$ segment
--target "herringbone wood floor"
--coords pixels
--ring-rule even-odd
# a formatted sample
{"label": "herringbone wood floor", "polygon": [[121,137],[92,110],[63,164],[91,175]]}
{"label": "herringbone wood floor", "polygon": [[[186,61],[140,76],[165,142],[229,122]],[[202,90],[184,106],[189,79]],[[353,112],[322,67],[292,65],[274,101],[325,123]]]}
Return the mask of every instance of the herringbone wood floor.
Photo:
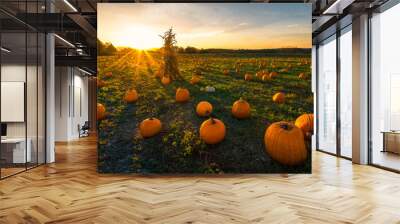
{"label": "herringbone wood floor", "polygon": [[96,173],[96,145],[94,137],[80,141],[57,145],[57,163],[40,167],[22,174],[0,181],[0,223],[173,223],[375,223],[400,223],[400,175],[367,166],[352,165],[351,162],[318,152],[313,153],[313,175],[254,175],[204,176],[154,176],[120,175],[101,175]]}

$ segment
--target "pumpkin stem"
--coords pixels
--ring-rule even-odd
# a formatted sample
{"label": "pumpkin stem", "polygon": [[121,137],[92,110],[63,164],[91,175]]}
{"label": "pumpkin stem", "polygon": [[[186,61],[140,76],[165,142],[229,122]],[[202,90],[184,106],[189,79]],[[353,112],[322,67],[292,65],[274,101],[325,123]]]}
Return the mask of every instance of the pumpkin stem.
{"label": "pumpkin stem", "polygon": [[[211,120],[212,124],[215,124],[216,123],[212,114],[213,113],[209,113],[209,119]],[[207,112],[208,112],[208,111],[207,110]]]}
{"label": "pumpkin stem", "polygon": [[282,129],[289,131],[289,130],[293,129],[293,126],[288,123],[281,123],[280,126]]}

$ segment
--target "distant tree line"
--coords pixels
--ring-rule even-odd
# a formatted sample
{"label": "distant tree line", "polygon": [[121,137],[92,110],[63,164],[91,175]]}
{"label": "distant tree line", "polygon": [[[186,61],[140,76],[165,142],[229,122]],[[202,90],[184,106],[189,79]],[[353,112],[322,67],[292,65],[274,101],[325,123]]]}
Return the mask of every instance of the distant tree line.
{"label": "distant tree line", "polygon": [[181,47],[177,47],[177,52],[180,53],[201,53],[200,51],[203,49],[198,49],[194,47],[189,46],[185,48]]}
{"label": "distant tree line", "polygon": [[236,53],[240,54],[247,53],[261,54],[272,55],[302,55],[306,54],[306,55],[311,53],[311,49],[307,48],[287,48],[265,49],[220,49],[216,48],[206,49],[200,49],[193,47],[189,46],[185,48],[183,47],[177,47],[177,52],[180,53],[194,54],[199,53],[225,53],[229,54]]}
{"label": "distant tree line", "polygon": [[98,55],[101,56],[105,56],[114,55],[117,51],[117,50],[113,45],[112,43],[106,42],[102,42],[101,40],[97,39],[97,47]]}

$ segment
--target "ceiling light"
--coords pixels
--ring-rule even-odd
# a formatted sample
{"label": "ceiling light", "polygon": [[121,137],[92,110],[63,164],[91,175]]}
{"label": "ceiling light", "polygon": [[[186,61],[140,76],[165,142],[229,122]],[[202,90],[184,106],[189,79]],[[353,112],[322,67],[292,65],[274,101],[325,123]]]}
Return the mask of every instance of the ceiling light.
{"label": "ceiling light", "polygon": [[68,5],[74,12],[78,12],[78,11],[68,0],[64,0],[64,3]]}
{"label": "ceiling light", "polygon": [[337,0],[327,8],[322,14],[342,14],[344,9],[354,2],[354,0]]}
{"label": "ceiling light", "polygon": [[73,48],[75,48],[75,45],[65,39],[60,36],[56,34],[53,35],[58,38],[58,39],[62,41],[66,44]]}
{"label": "ceiling light", "polygon": [[325,10],[324,11],[322,14],[330,14],[333,8],[334,10],[336,8],[338,3],[340,0],[337,0]]}
{"label": "ceiling light", "polygon": [[0,48],[2,52],[3,51],[7,53],[10,53],[12,51],[6,48],[2,47]]}
{"label": "ceiling light", "polygon": [[83,49],[79,48],[77,48],[76,51],[78,55],[84,55],[84,53]]}

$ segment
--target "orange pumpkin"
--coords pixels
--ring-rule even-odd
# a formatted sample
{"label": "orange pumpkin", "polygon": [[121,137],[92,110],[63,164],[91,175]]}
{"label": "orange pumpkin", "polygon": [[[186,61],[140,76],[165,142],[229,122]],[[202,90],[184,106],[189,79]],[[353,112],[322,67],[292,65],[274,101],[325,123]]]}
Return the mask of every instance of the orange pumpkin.
{"label": "orange pumpkin", "polygon": [[314,119],[314,115],[312,114],[303,114],[297,118],[295,122],[295,125],[302,130],[305,137],[311,137],[311,136],[313,132]]}
{"label": "orange pumpkin", "polygon": [[306,78],[306,77],[304,73],[300,73],[298,76],[299,79],[301,79],[305,80]]}
{"label": "orange pumpkin", "polygon": [[139,126],[140,134],[145,138],[151,137],[157,134],[161,131],[162,125],[161,121],[159,119],[155,118],[149,118],[142,121]]}
{"label": "orange pumpkin", "polygon": [[212,104],[206,101],[202,101],[198,103],[196,107],[196,112],[198,115],[198,116],[202,117],[209,116],[212,112],[213,109]]}
{"label": "orange pumpkin", "polygon": [[226,130],[224,123],[218,119],[214,118],[209,118],[201,124],[200,129],[200,137],[205,143],[210,144],[216,144],[220,142],[225,138]]}
{"label": "orange pumpkin", "polygon": [[111,72],[107,72],[103,75],[107,78],[111,78],[112,76],[112,72],[110,71]]}
{"label": "orange pumpkin", "polygon": [[170,84],[171,80],[169,76],[163,76],[162,80],[161,78],[161,83],[164,85],[166,85]]}
{"label": "orange pumpkin", "polygon": [[131,103],[136,102],[138,98],[138,94],[136,90],[134,89],[126,91],[124,98],[124,99],[127,103]]}
{"label": "orange pumpkin", "polygon": [[252,79],[252,75],[250,73],[246,73],[244,78],[246,81],[250,81]]}
{"label": "orange pumpkin", "polygon": [[189,90],[185,88],[178,88],[176,91],[176,101],[179,102],[187,102],[189,100],[190,96]]}
{"label": "orange pumpkin", "polygon": [[284,103],[285,99],[285,94],[281,92],[279,92],[275,94],[272,99],[273,99],[273,102],[278,103]]}
{"label": "orange pumpkin", "polygon": [[262,78],[263,82],[264,81],[270,80],[270,78],[269,74],[264,74]]}
{"label": "orange pumpkin", "polygon": [[223,72],[224,75],[229,75],[229,70],[228,69],[224,69]]}
{"label": "orange pumpkin", "polygon": [[106,116],[106,109],[103,104],[99,103],[97,103],[97,120],[103,120]]}
{"label": "orange pumpkin", "polygon": [[267,153],[271,156],[271,158],[285,165],[298,165],[302,163],[306,160],[307,156],[307,150],[305,145],[303,133],[300,128],[297,127],[291,123],[282,121],[271,124],[267,129],[264,136],[265,149]]}
{"label": "orange pumpkin", "polygon": [[271,79],[276,77],[278,74],[277,72],[272,72],[269,74]]}
{"label": "orange pumpkin", "polygon": [[246,101],[241,98],[239,100],[235,101],[232,107],[232,115],[237,118],[241,119],[248,118],[250,115],[250,104]]}
{"label": "orange pumpkin", "polygon": [[262,79],[263,75],[264,75],[264,71],[259,71],[256,73],[256,77]]}
{"label": "orange pumpkin", "polygon": [[193,76],[192,77],[190,81],[191,84],[198,84],[196,83],[200,82],[201,78],[199,76],[195,75]]}
{"label": "orange pumpkin", "polygon": [[162,76],[162,70],[158,70],[155,74],[155,75],[157,78],[161,78]]}

